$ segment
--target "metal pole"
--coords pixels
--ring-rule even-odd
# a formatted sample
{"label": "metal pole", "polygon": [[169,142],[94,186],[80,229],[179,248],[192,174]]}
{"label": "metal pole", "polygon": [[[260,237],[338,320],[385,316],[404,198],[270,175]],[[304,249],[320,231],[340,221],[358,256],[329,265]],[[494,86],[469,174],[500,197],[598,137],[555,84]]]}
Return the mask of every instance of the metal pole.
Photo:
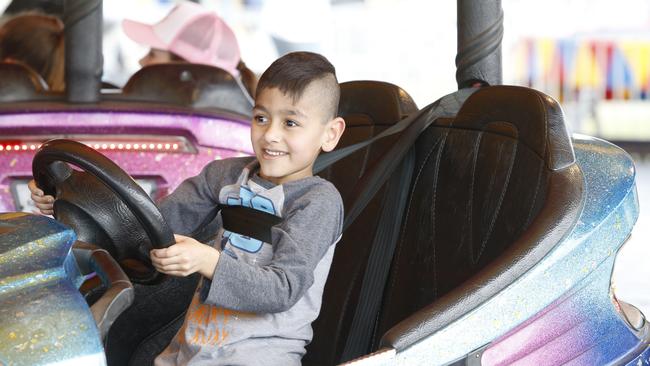
{"label": "metal pole", "polygon": [[65,0],[64,4],[65,44],[65,72],[67,101],[77,103],[90,103],[98,101],[103,66],[102,49],[102,0]]}
{"label": "metal pole", "polygon": [[456,63],[457,69],[456,78],[459,89],[479,83],[490,85],[497,85],[502,83],[501,55],[501,43],[503,35],[503,12],[500,0],[457,0],[457,50]]}

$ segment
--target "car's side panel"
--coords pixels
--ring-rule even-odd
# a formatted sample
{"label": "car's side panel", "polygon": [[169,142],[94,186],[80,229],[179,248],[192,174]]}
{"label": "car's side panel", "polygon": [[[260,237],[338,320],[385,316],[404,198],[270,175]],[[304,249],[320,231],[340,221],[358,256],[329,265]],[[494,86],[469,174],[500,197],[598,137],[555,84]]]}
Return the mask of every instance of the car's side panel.
{"label": "car's side panel", "polygon": [[565,296],[545,309],[537,315],[498,340],[494,341],[481,355],[481,365],[603,365],[624,357],[631,350],[642,348],[647,339],[638,339],[643,334],[632,331],[621,318],[615,307],[609,291],[609,285],[614,258],[613,256],[600,265],[586,278]]}
{"label": "car's side panel", "polygon": [[82,278],[70,250],[76,236],[72,230],[47,217],[16,213],[0,214],[0,365],[43,365],[75,360],[77,364],[92,365],[104,365],[105,361],[100,337],[92,315],[78,288]]}

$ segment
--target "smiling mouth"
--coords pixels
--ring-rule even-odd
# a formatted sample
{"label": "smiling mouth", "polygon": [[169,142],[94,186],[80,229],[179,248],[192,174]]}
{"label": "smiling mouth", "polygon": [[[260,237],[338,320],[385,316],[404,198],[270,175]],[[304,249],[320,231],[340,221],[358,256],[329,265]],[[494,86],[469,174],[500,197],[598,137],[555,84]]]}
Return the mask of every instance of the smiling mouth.
{"label": "smiling mouth", "polygon": [[263,149],[264,154],[269,156],[272,157],[278,157],[287,155],[287,153],[286,152],[271,150],[267,149]]}

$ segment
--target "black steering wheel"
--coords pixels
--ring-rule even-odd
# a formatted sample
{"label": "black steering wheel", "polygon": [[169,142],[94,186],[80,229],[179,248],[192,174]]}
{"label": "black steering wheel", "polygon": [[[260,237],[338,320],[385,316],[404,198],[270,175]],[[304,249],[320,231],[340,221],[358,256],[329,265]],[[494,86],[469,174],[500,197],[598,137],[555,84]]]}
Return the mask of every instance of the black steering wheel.
{"label": "black steering wheel", "polygon": [[[123,268],[134,283],[153,284],[160,282],[164,275],[154,269],[149,257],[149,251],[153,248],[164,248],[174,244],[173,233],[154,202],[130,176],[104,155],[85,145],[71,140],[59,139],[49,141],[42,145],[33,160],[32,168],[34,178],[38,186],[47,194],[55,196],[54,215],[57,220],[73,228],[77,234],[78,240],[97,245],[107,250]],[[82,170],[72,169],[68,163]]]}

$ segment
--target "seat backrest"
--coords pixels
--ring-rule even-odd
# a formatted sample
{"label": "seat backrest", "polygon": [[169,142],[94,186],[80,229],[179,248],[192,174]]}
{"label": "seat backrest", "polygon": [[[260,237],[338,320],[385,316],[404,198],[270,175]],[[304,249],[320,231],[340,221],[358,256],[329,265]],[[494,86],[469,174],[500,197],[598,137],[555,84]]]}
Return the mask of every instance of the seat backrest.
{"label": "seat backrest", "polygon": [[[340,84],[341,88],[341,95],[339,105],[339,116],[343,117],[346,122],[346,129],[337,147],[339,149],[371,138],[417,110],[416,104],[408,93],[396,85],[379,81],[348,81]],[[348,156],[341,161],[323,170],[319,175],[335,184],[346,203],[354,183],[372,166],[372,163],[395,141],[396,135],[381,140]],[[354,172],[349,171],[348,167],[354,167]]]}
{"label": "seat backrest", "polygon": [[48,86],[44,79],[37,72],[25,65],[17,63],[3,63],[0,63],[0,102],[11,102],[37,99],[43,95],[41,93],[48,90]]}
{"label": "seat backrest", "polygon": [[[349,319],[353,316],[368,255],[372,241],[372,236],[361,234],[363,230],[356,230],[354,235],[345,234],[337,245],[329,277],[325,287],[323,303],[319,317],[312,325],[314,330],[314,337],[303,360],[303,365],[328,365],[337,363],[346,341],[349,330]],[[373,137],[413,112],[417,111],[417,106],[407,92],[393,84],[376,81],[353,81],[341,83],[341,96],[338,113],[346,120],[346,129],[337,148],[341,148]],[[354,153],[329,167],[319,174],[333,183],[341,193],[347,210],[351,199],[352,190],[358,178],[373,167],[373,163],[395,142],[397,135],[388,137]],[[352,227],[362,228],[371,234],[376,228],[385,186],[368,205],[367,211],[377,213],[377,215],[368,214],[356,220]]]}
{"label": "seat backrest", "polygon": [[[573,153],[572,143],[565,126],[561,109],[556,101],[540,92],[527,88],[511,86],[495,86],[479,89],[465,102],[455,118],[437,120],[421,134],[415,145],[416,162],[404,219],[385,291],[374,344],[378,344],[380,335],[393,328],[384,338],[383,344],[398,348],[416,341],[456,319],[501,290],[533,266],[557,243],[576,220],[582,203],[582,178]],[[394,326],[407,318],[406,323]]]}
{"label": "seat backrest", "polygon": [[252,100],[239,80],[226,71],[215,66],[179,62],[150,65],[142,68],[132,75],[122,90],[122,94],[117,98],[124,97],[129,99],[163,103],[169,103],[196,108],[214,108],[238,113],[247,116],[251,114],[253,104]]}

